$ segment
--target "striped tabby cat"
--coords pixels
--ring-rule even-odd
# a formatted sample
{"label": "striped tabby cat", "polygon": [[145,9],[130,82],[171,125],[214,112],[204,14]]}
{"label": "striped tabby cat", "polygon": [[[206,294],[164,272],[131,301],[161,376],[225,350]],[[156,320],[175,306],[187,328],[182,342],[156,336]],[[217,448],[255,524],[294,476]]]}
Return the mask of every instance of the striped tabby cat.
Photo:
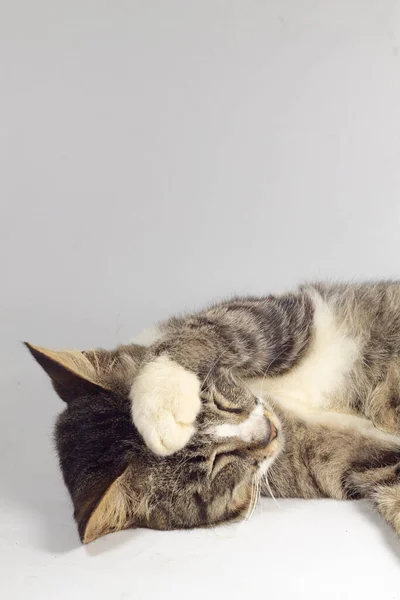
{"label": "striped tabby cat", "polygon": [[86,543],[112,531],[132,527],[168,529],[210,526],[243,518],[250,513],[260,493],[280,497],[353,499],[366,497],[400,535],[400,282],[358,284],[326,284],[304,285],[295,292],[278,296],[234,298],[188,316],[168,320],[153,331],[146,345],[123,345],[111,352],[103,350],[56,352],[27,344],[32,354],[51,377],[55,390],[68,405],[56,425],[56,442],[64,479],[73,500],[81,540]]}

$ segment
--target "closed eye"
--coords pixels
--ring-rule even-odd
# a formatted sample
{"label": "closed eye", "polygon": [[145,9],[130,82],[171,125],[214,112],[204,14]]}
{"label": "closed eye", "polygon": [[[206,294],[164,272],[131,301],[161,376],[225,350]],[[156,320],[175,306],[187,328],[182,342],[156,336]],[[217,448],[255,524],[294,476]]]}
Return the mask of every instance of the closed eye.
{"label": "closed eye", "polygon": [[230,413],[235,414],[242,414],[243,410],[240,408],[228,406],[222,404],[218,401],[214,399],[214,404],[217,409],[221,411]]}
{"label": "closed eye", "polygon": [[240,457],[240,452],[235,450],[231,451],[221,452],[215,454],[210,468],[210,472],[211,478],[214,478],[223,468],[229,464],[236,458]]}

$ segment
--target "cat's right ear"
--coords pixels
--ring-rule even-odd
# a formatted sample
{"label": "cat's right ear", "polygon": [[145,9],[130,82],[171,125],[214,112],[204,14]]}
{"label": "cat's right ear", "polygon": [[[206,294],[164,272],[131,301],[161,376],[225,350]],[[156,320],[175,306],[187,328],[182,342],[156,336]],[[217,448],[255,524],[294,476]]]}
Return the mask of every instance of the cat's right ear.
{"label": "cat's right ear", "polygon": [[75,518],[77,522],[79,533],[82,543],[87,544],[109,533],[122,530],[128,528],[139,526],[138,507],[139,503],[135,493],[132,487],[129,466],[120,476],[115,479],[105,492],[98,497],[98,492],[95,490],[89,490],[86,497],[75,504]]}
{"label": "cat's right ear", "polygon": [[99,373],[95,365],[87,357],[84,353],[76,350],[58,351],[54,351],[25,342],[26,346],[32,355],[49,376],[52,382],[54,388],[62,400],[68,403],[72,400],[87,394],[99,393],[100,390],[108,389],[102,381]]}

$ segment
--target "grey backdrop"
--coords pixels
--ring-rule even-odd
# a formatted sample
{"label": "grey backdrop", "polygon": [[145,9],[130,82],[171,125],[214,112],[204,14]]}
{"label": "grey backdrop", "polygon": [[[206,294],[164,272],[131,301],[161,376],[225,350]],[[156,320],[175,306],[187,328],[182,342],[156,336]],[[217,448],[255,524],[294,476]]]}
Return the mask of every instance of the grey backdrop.
{"label": "grey backdrop", "polygon": [[[21,339],[52,347],[112,346],[125,341],[156,320],[231,293],[259,294],[280,290],[307,278],[399,277],[400,183],[400,3],[387,0],[302,0],[239,1],[71,0],[67,2],[15,0],[0,3],[0,162],[1,244],[0,345],[1,373],[0,500],[3,532],[0,551],[7,557],[11,589],[24,594],[23,582],[12,566],[23,560],[15,545],[56,554],[78,547],[68,500],[60,480],[50,436],[54,415],[62,408],[44,377],[21,346]],[[47,597],[39,582],[38,597]]]}

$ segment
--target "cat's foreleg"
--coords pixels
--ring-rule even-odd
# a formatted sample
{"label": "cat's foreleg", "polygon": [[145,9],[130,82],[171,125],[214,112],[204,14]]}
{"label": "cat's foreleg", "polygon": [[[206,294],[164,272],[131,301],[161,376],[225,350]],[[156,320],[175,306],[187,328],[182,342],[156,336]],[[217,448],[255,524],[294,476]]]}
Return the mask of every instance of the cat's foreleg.
{"label": "cat's foreleg", "polygon": [[149,447],[160,456],[170,454],[184,447],[195,430],[195,422],[201,406],[200,391],[210,382],[220,378],[222,373],[231,373],[239,378],[257,377],[266,374],[275,375],[289,369],[298,362],[305,351],[312,333],[313,306],[310,297],[301,294],[289,295],[277,297],[234,299],[183,318],[172,318],[160,327],[160,337],[149,347],[145,363],[133,384],[131,392],[133,422]]}

